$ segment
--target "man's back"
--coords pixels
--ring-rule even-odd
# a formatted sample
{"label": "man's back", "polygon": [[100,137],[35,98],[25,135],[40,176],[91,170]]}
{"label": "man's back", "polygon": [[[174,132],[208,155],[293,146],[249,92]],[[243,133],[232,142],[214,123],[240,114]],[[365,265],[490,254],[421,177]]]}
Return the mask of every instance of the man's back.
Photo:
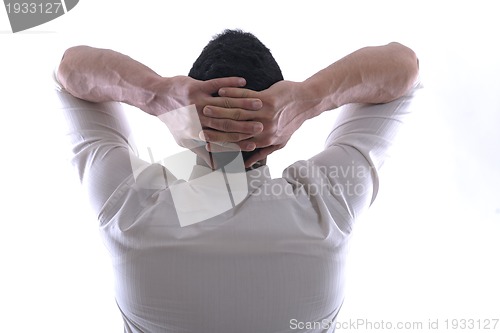
{"label": "man's back", "polygon": [[[350,227],[346,220],[342,229],[336,225],[328,211],[319,207],[331,205],[318,198],[310,199],[303,187],[295,188],[282,179],[271,180],[268,176],[258,174],[267,173],[265,166],[248,172],[249,179],[254,187],[247,199],[231,210],[205,221],[185,227],[180,227],[169,189],[150,191],[135,186],[135,179],[122,185],[117,191],[128,193],[105,207],[100,221],[107,221],[101,228],[107,247],[112,254],[116,279],[117,302],[132,332],[152,331],[185,332],[261,332],[266,331],[279,332],[290,328],[291,321],[328,323],[335,318],[343,299],[345,249]],[[266,191],[274,188],[275,194]],[[278,190],[283,190],[282,194],[276,195]]]}
{"label": "man's back", "polygon": [[[120,103],[114,102],[131,87],[108,87],[106,80],[118,71],[132,79],[137,73],[127,73],[133,65],[139,72],[145,69],[128,58],[106,51],[97,51],[99,61],[106,66],[82,65],[82,56],[74,52],[69,58],[93,88],[82,87],[72,65],[62,71],[63,81],[77,93],[82,91],[92,103],[74,97],[62,87],[58,89],[62,110],[68,121],[68,135],[72,144],[73,161],[99,221],[104,241],[111,255],[115,275],[116,297],[128,332],[333,332],[336,316],[343,301],[346,250],[355,220],[374,201],[378,188],[378,171],[384,162],[395,135],[406,115],[415,90],[387,104],[349,104],[340,111],[323,151],[306,161],[299,161],[284,170],[282,178],[270,179],[267,165],[248,171],[219,169],[214,171],[195,164],[193,180],[177,180],[168,169],[159,164],[145,162],[135,155],[127,120]],[[401,96],[415,73],[404,68],[396,73],[396,78],[404,77],[403,87],[397,82],[387,96]],[[377,100],[387,81],[376,76],[369,95],[363,89],[358,97]],[[350,60],[318,73],[318,83],[329,83],[328,79],[345,66],[350,67]],[[401,51],[404,59],[412,53],[396,45],[366,51],[383,59],[396,48]],[[340,89],[341,95],[324,98],[334,104],[352,97],[352,91]],[[242,196],[243,186],[234,191],[231,181],[235,177],[245,177],[246,190]],[[346,82],[356,85],[357,74],[346,75]],[[218,194],[229,199],[228,204],[219,206]],[[116,69],[104,75],[107,65],[117,65]],[[184,223],[186,217],[198,217],[195,222]],[[214,186],[213,179],[223,180],[223,186]],[[125,97],[125,101],[137,106],[141,104]],[[329,104],[321,100],[319,108],[325,109]],[[84,49],[83,54],[92,55],[96,51]],[[387,83],[394,81],[390,72]],[[147,76],[155,75],[146,68]],[[408,67],[414,61],[409,56]],[[103,61],[108,53],[110,61]],[[353,71],[359,67],[355,61]]]}

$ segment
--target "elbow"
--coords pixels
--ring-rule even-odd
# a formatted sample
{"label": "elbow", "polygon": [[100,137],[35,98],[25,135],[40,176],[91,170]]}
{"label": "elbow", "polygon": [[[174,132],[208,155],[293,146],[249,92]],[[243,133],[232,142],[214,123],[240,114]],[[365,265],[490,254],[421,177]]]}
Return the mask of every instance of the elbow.
{"label": "elbow", "polygon": [[397,82],[392,93],[392,99],[396,99],[406,94],[413,87],[419,76],[419,60],[417,54],[410,48],[402,44],[395,42],[389,44],[389,46],[394,47],[393,51],[396,56],[394,65],[397,76],[395,82]]}
{"label": "elbow", "polygon": [[402,75],[402,79],[403,83],[407,83],[405,85],[409,90],[413,86],[419,75],[419,60],[417,54],[410,48],[402,44],[398,43],[393,43],[396,44],[399,50],[399,61],[401,69]]}
{"label": "elbow", "polygon": [[419,59],[415,52],[411,49],[407,47],[406,67],[405,65],[406,71],[406,83],[407,91],[410,90],[415,83],[419,76]]}
{"label": "elbow", "polygon": [[85,57],[85,52],[88,46],[79,45],[81,46],[75,46],[67,49],[64,53],[59,64],[56,75],[59,82],[66,90],[70,90],[68,86],[70,86],[71,76],[75,71],[75,65],[79,62],[78,58]]}

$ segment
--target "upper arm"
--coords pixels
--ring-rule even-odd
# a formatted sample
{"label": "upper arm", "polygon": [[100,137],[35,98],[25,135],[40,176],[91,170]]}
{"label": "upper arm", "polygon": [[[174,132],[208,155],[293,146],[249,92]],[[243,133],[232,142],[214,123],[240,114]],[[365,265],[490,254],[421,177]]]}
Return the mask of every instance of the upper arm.
{"label": "upper arm", "polygon": [[342,107],[333,128],[327,140],[325,150],[311,158],[308,162],[311,166],[312,177],[305,178],[308,182],[321,180],[322,198],[329,197],[341,205],[349,218],[355,218],[367,208],[372,203],[376,196],[379,184],[379,171],[387,157],[394,140],[410,108],[417,86],[406,95],[389,103],[372,105],[364,104],[353,104]]}
{"label": "upper arm", "polygon": [[66,127],[65,131],[71,146],[71,160],[78,173],[79,177],[87,192],[93,209],[97,214],[101,210],[105,203],[122,182],[133,174],[133,170],[148,164],[136,157],[130,142],[131,132],[123,110],[121,104],[116,102],[98,103],[89,102],[76,98],[57,85],[56,93],[60,101],[59,106],[65,120]]}

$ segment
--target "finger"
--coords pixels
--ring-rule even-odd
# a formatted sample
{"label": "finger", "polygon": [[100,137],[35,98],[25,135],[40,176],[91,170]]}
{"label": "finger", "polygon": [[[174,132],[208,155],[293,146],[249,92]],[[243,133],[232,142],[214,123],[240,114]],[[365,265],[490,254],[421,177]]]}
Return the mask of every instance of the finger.
{"label": "finger", "polygon": [[258,98],[259,94],[259,93],[253,90],[242,88],[237,88],[229,86],[222,86],[218,91],[219,96],[225,97],[240,98]]}
{"label": "finger", "polygon": [[206,129],[200,132],[200,138],[206,142],[209,143],[217,144],[222,146],[227,145],[230,143],[238,145],[239,149],[243,151],[253,151],[256,147],[255,143],[243,141],[248,139],[253,138],[253,135],[238,133],[228,133]]}
{"label": "finger", "polygon": [[262,100],[255,98],[243,98],[221,97],[214,97],[207,101],[206,105],[210,105],[227,108],[237,108],[256,111],[261,109],[263,106]]}
{"label": "finger", "polygon": [[251,152],[255,150],[255,144],[239,143],[241,142],[231,143],[237,147],[237,149],[231,146],[227,146],[228,143],[217,143],[209,142],[204,146],[207,151],[215,153],[220,152],[233,152],[237,151],[246,152]]}
{"label": "finger", "polygon": [[279,147],[281,146],[268,146],[270,147],[263,148],[258,150],[248,158],[245,162],[245,167],[248,168],[250,167],[257,162],[264,159],[265,158],[273,152],[281,148]]}
{"label": "finger", "polygon": [[259,114],[255,112],[259,110],[252,111],[247,109],[247,110],[240,108],[229,108],[218,106],[209,105],[209,106],[204,107],[202,111],[204,116],[212,118],[223,119],[231,119],[237,121],[245,121],[252,120],[256,119]]}
{"label": "finger", "polygon": [[229,108],[238,108],[247,110],[256,111],[260,110],[263,106],[263,102],[259,99],[255,98],[240,98],[218,97],[214,97],[215,104],[213,105],[217,106]]}
{"label": "finger", "polygon": [[242,87],[246,85],[246,81],[244,78],[238,77],[226,77],[222,78],[218,78],[205,81],[204,82],[204,86],[203,86],[206,93],[212,94],[218,92],[220,88],[227,87]]}
{"label": "finger", "polygon": [[200,116],[200,119],[202,127],[219,131],[225,132],[242,133],[252,135],[256,135],[262,132],[264,128],[262,122],[252,121],[240,121],[227,118],[215,118],[203,116]]}
{"label": "finger", "polygon": [[217,143],[209,142],[205,145],[205,149],[209,152],[211,153],[230,152],[238,152],[242,151],[239,146],[238,143]]}

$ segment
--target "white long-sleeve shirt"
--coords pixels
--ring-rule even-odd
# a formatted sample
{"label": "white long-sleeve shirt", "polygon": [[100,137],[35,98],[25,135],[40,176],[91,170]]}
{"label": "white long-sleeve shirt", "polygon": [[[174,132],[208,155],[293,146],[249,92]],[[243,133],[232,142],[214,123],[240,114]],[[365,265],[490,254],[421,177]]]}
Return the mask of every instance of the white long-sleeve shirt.
{"label": "white long-sleeve shirt", "polygon": [[378,187],[378,172],[387,156],[387,152],[409,109],[416,87],[408,95],[387,104],[373,105],[353,104],[337,110],[339,114],[322,152],[308,160],[298,161],[284,170],[282,178],[271,179],[267,165],[247,172],[222,170],[212,171],[195,165],[192,180],[179,180],[162,164],[145,162],[136,156],[129,139],[131,133],[120,103],[91,103],[73,97],[58,85],[57,93],[61,102],[61,111],[67,120],[67,131],[72,147],[73,161],[95,211],[103,238],[113,262],[117,304],[123,316],[125,332],[222,333],[334,332],[336,318],[344,298],[344,281],[347,247],[355,220],[374,201]]}

